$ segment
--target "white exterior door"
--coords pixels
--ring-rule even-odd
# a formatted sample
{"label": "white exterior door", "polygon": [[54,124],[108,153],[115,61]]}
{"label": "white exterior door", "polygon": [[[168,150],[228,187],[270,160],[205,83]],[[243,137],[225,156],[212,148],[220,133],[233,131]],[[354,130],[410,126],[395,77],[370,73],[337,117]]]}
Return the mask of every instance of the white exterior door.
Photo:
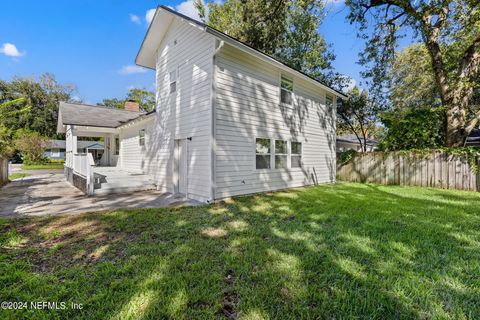
{"label": "white exterior door", "polygon": [[176,175],[177,180],[176,182],[177,188],[176,193],[187,195],[187,153],[188,155],[187,146],[187,139],[179,139],[176,143]]}

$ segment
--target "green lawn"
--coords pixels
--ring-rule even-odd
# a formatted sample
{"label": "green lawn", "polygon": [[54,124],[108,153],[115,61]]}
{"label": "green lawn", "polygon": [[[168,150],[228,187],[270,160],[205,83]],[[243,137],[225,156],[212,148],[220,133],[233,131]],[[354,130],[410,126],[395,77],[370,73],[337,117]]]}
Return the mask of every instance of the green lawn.
{"label": "green lawn", "polygon": [[[238,198],[228,203],[192,208],[125,210],[69,216],[23,220],[1,220],[0,294],[3,301],[67,301],[67,310],[45,311],[21,310],[16,312],[3,310],[2,319],[12,318],[159,319],[165,318],[186,319],[238,318],[243,319],[480,319],[480,194],[443,190],[355,184],[351,183],[315,187],[258,196]],[[83,304],[83,310],[74,310],[69,307],[71,302]]]}
{"label": "green lawn", "polygon": [[13,181],[11,180],[19,179],[30,175],[28,173],[16,172],[8,176],[8,180]]}
{"label": "green lawn", "polygon": [[53,169],[62,169],[64,168],[64,164],[62,163],[49,163],[47,164],[26,165],[22,165],[22,169],[25,170],[34,170]]}

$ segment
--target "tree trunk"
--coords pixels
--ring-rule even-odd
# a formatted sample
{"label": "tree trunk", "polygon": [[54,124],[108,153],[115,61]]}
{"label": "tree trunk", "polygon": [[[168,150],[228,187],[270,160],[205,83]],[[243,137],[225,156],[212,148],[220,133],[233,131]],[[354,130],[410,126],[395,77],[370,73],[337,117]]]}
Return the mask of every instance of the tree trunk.
{"label": "tree trunk", "polygon": [[448,147],[460,147],[464,146],[465,140],[467,138],[466,133],[466,106],[463,106],[461,102],[451,105],[447,105],[446,117],[447,123],[446,127],[445,144]]}

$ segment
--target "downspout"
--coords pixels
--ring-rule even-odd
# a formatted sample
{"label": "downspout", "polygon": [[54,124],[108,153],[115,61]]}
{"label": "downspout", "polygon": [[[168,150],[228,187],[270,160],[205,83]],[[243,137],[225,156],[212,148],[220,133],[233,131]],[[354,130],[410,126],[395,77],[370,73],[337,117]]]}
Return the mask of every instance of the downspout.
{"label": "downspout", "polygon": [[215,40],[215,45],[216,47],[213,54],[212,65],[212,78],[211,103],[212,111],[211,115],[212,119],[211,132],[211,178],[211,202],[215,201],[216,195],[216,102],[216,59],[217,55],[224,46],[224,42],[222,39],[221,41]]}

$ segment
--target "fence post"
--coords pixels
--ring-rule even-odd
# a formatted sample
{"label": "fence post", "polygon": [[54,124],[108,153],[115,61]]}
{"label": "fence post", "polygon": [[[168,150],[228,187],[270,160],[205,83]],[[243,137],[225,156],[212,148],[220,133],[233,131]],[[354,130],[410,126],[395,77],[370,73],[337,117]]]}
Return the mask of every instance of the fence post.
{"label": "fence post", "polygon": [[87,153],[86,170],[86,185],[87,195],[93,195],[94,191],[94,168],[93,168],[95,163],[94,162],[93,157],[91,153]]}

